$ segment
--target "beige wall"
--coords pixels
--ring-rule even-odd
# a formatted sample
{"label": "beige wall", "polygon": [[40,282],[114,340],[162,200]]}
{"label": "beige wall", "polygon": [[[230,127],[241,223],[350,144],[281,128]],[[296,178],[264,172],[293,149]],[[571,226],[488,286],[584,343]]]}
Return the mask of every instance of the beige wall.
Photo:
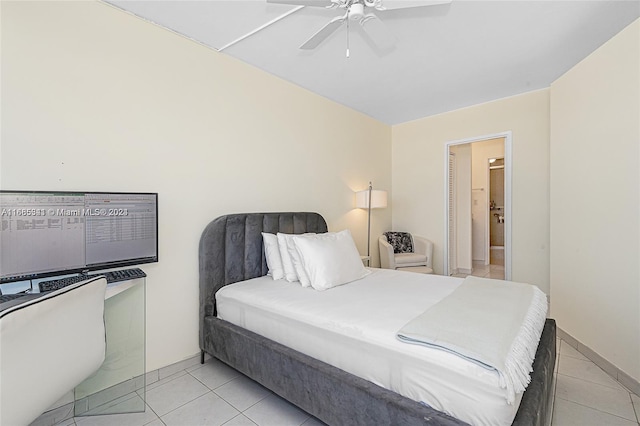
{"label": "beige wall", "polygon": [[[331,230],[350,228],[362,254],[366,251],[366,211],[354,208],[354,191],[366,188],[370,179],[377,189],[391,190],[391,131],[390,127],[228,57],[99,2],[2,2],[2,114],[0,175],[3,189],[126,191],[153,191],[159,193],[160,262],[142,267],[147,273],[147,370],[152,370],[198,353],[198,240],[208,221],[227,213],[267,211],[316,211],[324,215]],[[377,236],[391,225],[391,209],[373,211],[372,234]],[[378,265],[377,244],[372,244],[374,265]]]}
{"label": "beige wall", "polygon": [[561,328],[635,379],[640,380],[640,119],[640,21],[637,20],[552,84],[551,90],[551,267],[552,313]]}
{"label": "beige wall", "polygon": [[444,209],[445,143],[508,131],[512,131],[513,142],[512,239],[512,280],[536,285],[549,294],[549,115],[549,91],[545,89],[529,93],[393,126],[392,166],[393,176],[393,228],[406,229],[433,240],[435,244],[434,265],[436,273],[443,274],[443,255],[445,224]]}

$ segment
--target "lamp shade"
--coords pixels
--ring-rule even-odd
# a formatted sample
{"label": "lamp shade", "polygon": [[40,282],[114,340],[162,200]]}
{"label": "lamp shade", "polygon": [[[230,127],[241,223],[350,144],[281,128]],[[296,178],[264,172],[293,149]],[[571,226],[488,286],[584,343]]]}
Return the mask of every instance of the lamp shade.
{"label": "lamp shade", "polygon": [[356,208],[369,208],[369,191],[371,191],[371,208],[383,208],[387,207],[387,192],[382,190],[370,190],[369,189],[365,190],[356,192]]}

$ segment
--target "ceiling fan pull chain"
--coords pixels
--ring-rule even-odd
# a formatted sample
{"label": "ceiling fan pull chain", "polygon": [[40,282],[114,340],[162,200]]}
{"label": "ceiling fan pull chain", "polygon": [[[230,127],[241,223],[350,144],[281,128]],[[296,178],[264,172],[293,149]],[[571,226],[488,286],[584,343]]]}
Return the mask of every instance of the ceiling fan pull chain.
{"label": "ceiling fan pull chain", "polygon": [[348,59],[350,55],[349,46],[349,23],[350,19],[348,17],[347,19],[347,24],[346,39],[347,37],[346,44],[346,56]]}

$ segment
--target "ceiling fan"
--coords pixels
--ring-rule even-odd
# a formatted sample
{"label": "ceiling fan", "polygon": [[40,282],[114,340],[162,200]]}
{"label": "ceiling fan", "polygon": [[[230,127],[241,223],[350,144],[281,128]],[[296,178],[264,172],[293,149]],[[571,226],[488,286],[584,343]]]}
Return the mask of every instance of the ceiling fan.
{"label": "ceiling fan", "polygon": [[[318,46],[346,22],[348,28],[350,21],[357,22],[363,29],[373,44],[381,50],[385,50],[393,46],[395,42],[395,37],[378,17],[376,13],[392,10],[431,6],[451,3],[452,0],[417,0],[411,1],[395,0],[267,0],[267,3],[271,3],[295,5],[301,8],[305,6],[320,7],[331,9],[342,9],[342,13],[332,19],[301,45],[299,49],[312,50]],[[349,58],[348,32],[347,28],[347,48],[346,54]]]}

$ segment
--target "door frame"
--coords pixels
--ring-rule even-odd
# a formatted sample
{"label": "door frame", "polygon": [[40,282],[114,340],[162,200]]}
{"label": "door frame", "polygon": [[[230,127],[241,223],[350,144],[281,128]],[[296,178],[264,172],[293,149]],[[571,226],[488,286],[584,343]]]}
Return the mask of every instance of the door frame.
{"label": "door frame", "polygon": [[445,210],[444,221],[444,264],[443,273],[448,276],[449,264],[449,179],[449,155],[451,146],[480,142],[491,139],[504,138],[504,145],[505,195],[504,205],[505,211],[504,247],[505,253],[505,280],[511,280],[512,272],[512,194],[512,131],[505,131],[497,133],[450,141],[445,142],[444,159],[444,206]]}

